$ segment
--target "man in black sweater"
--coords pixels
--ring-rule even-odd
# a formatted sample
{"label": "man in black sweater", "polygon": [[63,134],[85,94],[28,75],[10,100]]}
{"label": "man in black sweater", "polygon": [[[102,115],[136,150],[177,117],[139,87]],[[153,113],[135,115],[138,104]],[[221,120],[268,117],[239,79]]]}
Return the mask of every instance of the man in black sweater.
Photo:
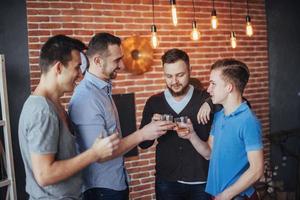
{"label": "man in black sweater", "polygon": [[[165,91],[152,96],[147,101],[143,113],[143,117],[141,123],[141,128],[153,120],[160,120],[164,119],[166,115],[171,115],[174,119],[183,118],[189,119],[183,124],[188,128],[182,131],[176,129],[170,130],[164,135],[157,139],[158,143],[156,147],[156,182],[155,187],[157,200],[207,200],[211,197],[204,191],[207,179],[208,165],[208,161],[210,154],[210,150],[206,142],[209,136],[210,124],[203,125],[197,123],[197,113],[200,107],[209,96],[207,92],[198,90],[189,84],[191,70],[188,56],[184,51],[177,49],[171,49],[162,56],[162,60],[164,75],[166,83],[166,87]],[[154,140],[142,142],[139,146],[144,149],[148,148],[153,145]],[[202,154],[197,153],[202,151]]]}

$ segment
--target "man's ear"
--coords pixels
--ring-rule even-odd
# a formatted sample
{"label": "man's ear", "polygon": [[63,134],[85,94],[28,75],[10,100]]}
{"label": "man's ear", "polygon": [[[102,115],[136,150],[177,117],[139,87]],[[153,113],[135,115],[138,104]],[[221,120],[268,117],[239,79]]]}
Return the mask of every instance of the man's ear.
{"label": "man's ear", "polygon": [[60,74],[62,72],[62,68],[64,67],[62,63],[58,61],[53,65],[52,69],[55,71],[56,74]]}
{"label": "man's ear", "polygon": [[234,85],[232,83],[228,82],[226,86],[226,90],[229,92],[227,93],[231,93],[233,91],[234,87]]}
{"label": "man's ear", "polygon": [[102,67],[103,63],[103,59],[99,56],[94,56],[93,61],[96,66],[98,66]]}

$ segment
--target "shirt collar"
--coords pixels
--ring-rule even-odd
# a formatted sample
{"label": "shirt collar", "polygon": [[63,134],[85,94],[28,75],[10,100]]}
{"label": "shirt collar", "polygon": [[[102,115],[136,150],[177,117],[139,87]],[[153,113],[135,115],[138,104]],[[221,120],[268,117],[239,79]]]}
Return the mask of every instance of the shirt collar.
{"label": "shirt collar", "polygon": [[224,108],[223,107],[222,111],[225,117],[230,117],[235,116],[245,111],[245,110],[249,109],[249,108],[246,101],[242,102],[238,108],[234,111],[233,112],[226,116],[224,112]]}
{"label": "shirt collar", "polygon": [[106,87],[108,88],[108,94],[111,94],[112,86],[112,85],[111,81],[105,81],[101,79],[87,71],[86,72],[84,78],[85,79],[90,82],[94,85],[99,89],[102,89]]}
{"label": "shirt collar", "polygon": [[[188,91],[185,95],[183,99],[179,101],[180,102],[185,101],[185,99],[191,99],[192,95],[193,95],[194,87],[193,85],[189,85],[189,87]],[[179,102],[177,101],[175,99],[168,88],[166,88],[164,92],[165,97],[171,99],[173,99],[175,102]]]}

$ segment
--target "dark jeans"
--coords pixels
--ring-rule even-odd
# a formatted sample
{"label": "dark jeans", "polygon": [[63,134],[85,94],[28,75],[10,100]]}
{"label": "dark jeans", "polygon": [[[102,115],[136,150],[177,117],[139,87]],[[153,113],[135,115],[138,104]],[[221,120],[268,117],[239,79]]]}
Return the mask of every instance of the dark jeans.
{"label": "dark jeans", "polygon": [[[259,198],[256,192],[254,192],[250,197],[244,196],[239,195],[233,198],[232,200],[259,200]],[[214,200],[214,198],[211,199]]]}
{"label": "dark jeans", "polygon": [[240,195],[233,198],[232,200],[259,200],[258,196],[256,192],[254,192],[250,197],[244,196],[240,196]]}
{"label": "dark jeans", "polygon": [[128,200],[129,198],[129,192],[128,187],[126,190],[118,191],[110,189],[104,188],[94,188],[84,191],[82,200]]}
{"label": "dark jeans", "polygon": [[175,181],[175,182],[163,180],[159,178],[156,178],[155,190],[156,192],[156,199],[159,200],[210,200],[210,195],[205,192],[205,188],[206,184],[199,184],[193,185],[187,184],[183,184]]}

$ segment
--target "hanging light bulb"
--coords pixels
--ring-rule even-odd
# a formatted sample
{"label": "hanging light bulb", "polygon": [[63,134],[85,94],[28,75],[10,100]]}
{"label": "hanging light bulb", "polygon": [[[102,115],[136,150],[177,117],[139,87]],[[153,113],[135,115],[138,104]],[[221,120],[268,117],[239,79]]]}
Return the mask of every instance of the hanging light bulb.
{"label": "hanging light bulb", "polygon": [[250,37],[253,35],[253,28],[251,23],[251,19],[249,15],[247,15],[246,18],[246,35]]}
{"label": "hanging light bulb", "polygon": [[200,39],[200,33],[198,29],[197,30],[197,26],[195,16],[195,7],[194,0],[192,1],[193,5],[193,12],[194,14],[192,24],[192,28],[191,35],[190,35],[192,40],[193,40],[195,41]]}
{"label": "hanging light bulb", "polygon": [[231,33],[230,42],[231,42],[231,46],[233,49],[236,48],[237,44],[235,33],[233,30]]}
{"label": "hanging light bulb", "polygon": [[177,26],[178,22],[177,17],[176,4],[176,0],[170,0],[171,7],[172,19],[174,26]]}
{"label": "hanging light bulb", "polygon": [[151,45],[154,49],[158,47],[159,43],[159,41],[157,35],[157,29],[155,25],[152,25],[151,28]]}
{"label": "hanging light bulb", "polygon": [[154,49],[158,47],[159,43],[157,35],[157,29],[155,25],[155,21],[154,8],[154,0],[152,0],[152,17],[153,25],[151,27],[151,45],[153,49],[154,47]]}
{"label": "hanging light bulb", "polygon": [[217,10],[213,9],[211,15],[211,26],[213,29],[217,29],[218,23],[217,14],[216,16],[216,11]]}
{"label": "hanging light bulb", "polygon": [[216,10],[214,10],[216,9],[212,10],[211,17],[211,26],[213,29],[217,29],[218,23],[217,15],[216,14]]}
{"label": "hanging light bulb", "polygon": [[233,30],[232,15],[232,0],[230,0],[230,21],[231,27],[230,40],[231,46],[233,49],[236,48],[237,44],[235,32]]}
{"label": "hanging light bulb", "polygon": [[192,23],[192,27],[191,38],[192,40],[196,40],[195,41],[200,39],[200,33],[198,29],[197,28],[196,22],[195,19]]}
{"label": "hanging light bulb", "polygon": [[213,8],[211,14],[211,25],[212,29],[217,29],[218,23],[217,14],[214,3],[214,0],[213,1]]}
{"label": "hanging light bulb", "polygon": [[251,18],[249,12],[249,5],[248,0],[246,0],[247,13],[246,18],[246,34],[249,38],[250,37],[253,35],[253,28],[251,22]]}

